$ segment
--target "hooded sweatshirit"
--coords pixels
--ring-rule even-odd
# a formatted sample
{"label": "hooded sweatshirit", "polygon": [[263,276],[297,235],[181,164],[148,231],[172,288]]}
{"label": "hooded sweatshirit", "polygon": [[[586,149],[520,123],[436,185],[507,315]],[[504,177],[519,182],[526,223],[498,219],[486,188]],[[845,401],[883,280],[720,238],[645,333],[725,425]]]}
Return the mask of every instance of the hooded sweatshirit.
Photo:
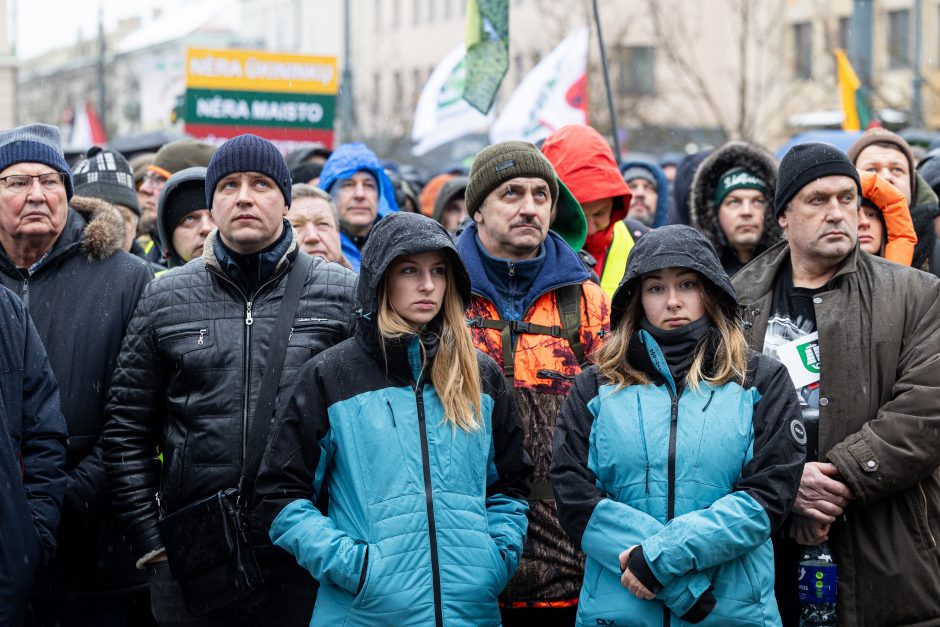
{"label": "hooded sweatshirit", "polygon": [[613,152],[603,137],[590,126],[576,124],[564,126],[546,139],[541,150],[554,167],[558,176],[581,205],[604,199],[611,199],[610,219],[607,227],[587,237],[584,247],[596,261],[594,269],[600,280],[600,285],[609,296],[613,294],[623,275],[629,253],[635,242],[635,238],[622,220],[626,217],[632,195],[617,166]]}
{"label": "hooded sweatshirit", "polygon": [[[444,228],[419,214],[399,213],[378,222],[364,250],[358,294],[362,306],[355,336],[315,357],[302,369],[289,399],[281,407],[256,486],[260,510],[274,544],[288,551],[321,583],[311,625],[436,625],[499,626],[498,595],[511,577],[520,558],[527,526],[526,479],[531,471],[513,398],[497,365],[477,351],[481,385],[482,424],[479,430],[467,432],[446,421],[440,397],[428,377],[438,342],[435,332],[383,340],[376,329],[377,293],[386,270],[397,256],[444,250],[464,302],[470,299],[469,279]],[[328,512],[316,508],[317,497],[327,488],[330,496]],[[432,329],[441,325],[439,316],[428,325]]]}
{"label": "hooded sweatshirit", "polygon": [[[774,596],[774,572],[771,534],[786,517],[798,488],[805,452],[798,400],[786,370],[779,362],[749,350],[745,378],[715,385],[702,380],[697,391],[674,379],[660,345],[648,331],[640,329],[632,336],[627,360],[651,379],[650,383],[617,388],[591,366],[578,376],[562,410],[556,429],[551,477],[562,526],[587,557],[578,610],[578,625],[686,625],[693,616],[703,625],[777,625],[781,623]],[[643,236],[635,247],[623,282],[613,298],[612,326],[621,324],[627,299],[645,273],[671,267],[690,268],[703,276],[727,316],[735,316],[735,293],[707,240],[688,226],[667,226]],[[636,575],[658,594],[654,600],[642,600],[622,588],[619,554],[635,544],[643,551]],[[706,371],[712,362],[721,336],[713,326],[706,334]]]}

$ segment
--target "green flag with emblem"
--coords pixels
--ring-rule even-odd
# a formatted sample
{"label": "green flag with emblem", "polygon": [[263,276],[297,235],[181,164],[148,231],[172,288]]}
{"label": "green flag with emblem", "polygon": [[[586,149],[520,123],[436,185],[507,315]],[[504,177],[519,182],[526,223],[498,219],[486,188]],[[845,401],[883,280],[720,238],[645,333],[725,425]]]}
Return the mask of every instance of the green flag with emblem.
{"label": "green flag with emblem", "polygon": [[465,59],[466,75],[464,90],[464,99],[472,106],[484,114],[488,113],[509,66],[509,0],[468,0],[467,4],[466,61]]}

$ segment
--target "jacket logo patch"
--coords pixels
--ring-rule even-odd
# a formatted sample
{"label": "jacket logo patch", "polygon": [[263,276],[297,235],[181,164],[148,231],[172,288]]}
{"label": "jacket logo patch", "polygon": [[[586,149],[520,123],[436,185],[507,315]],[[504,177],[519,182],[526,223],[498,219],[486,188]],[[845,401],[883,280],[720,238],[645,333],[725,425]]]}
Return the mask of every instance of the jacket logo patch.
{"label": "jacket logo patch", "polygon": [[601,618],[596,618],[596,625],[601,626],[611,626],[616,627],[616,622],[610,618],[610,620]]}
{"label": "jacket logo patch", "polygon": [[807,435],[804,427],[799,420],[793,420],[790,424],[790,429],[792,437],[799,444],[804,446],[807,442]]}
{"label": "jacket logo patch", "polygon": [[500,163],[495,166],[495,171],[499,172],[508,168],[515,166],[516,162],[513,160],[508,160]]}

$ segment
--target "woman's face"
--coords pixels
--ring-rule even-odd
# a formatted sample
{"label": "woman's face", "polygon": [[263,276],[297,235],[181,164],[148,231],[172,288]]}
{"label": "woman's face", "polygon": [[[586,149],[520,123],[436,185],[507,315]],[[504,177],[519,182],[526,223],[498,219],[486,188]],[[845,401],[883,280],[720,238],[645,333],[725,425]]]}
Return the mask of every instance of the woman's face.
{"label": "woman's face", "polygon": [[440,250],[424,253],[399,257],[389,267],[387,274],[389,301],[391,308],[401,316],[416,332],[437,315],[442,306],[446,285],[446,268],[444,255]]}
{"label": "woman's face", "polygon": [[693,270],[673,267],[644,274],[641,280],[641,303],[646,317],[655,327],[666,330],[676,329],[699,319],[706,313],[700,275]]}
{"label": "woman's face", "polygon": [[882,246],[883,236],[883,227],[878,210],[863,204],[858,211],[858,241],[861,249],[873,255],[880,255]]}

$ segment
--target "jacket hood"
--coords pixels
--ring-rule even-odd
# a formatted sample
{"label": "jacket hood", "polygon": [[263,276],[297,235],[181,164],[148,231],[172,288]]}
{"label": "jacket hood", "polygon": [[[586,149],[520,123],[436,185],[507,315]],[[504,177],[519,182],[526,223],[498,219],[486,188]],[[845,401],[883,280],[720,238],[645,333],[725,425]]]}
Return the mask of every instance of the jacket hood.
{"label": "jacket hood", "polygon": [[615,198],[611,219],[612,223],[623,219],[626,215],[632,195],[618,168],[612,150],[600,133],[590,126],[576,124],[564,126],[546,139],[541,149],[543,153],[552,164],[558,176],[581,206],[585,203],[607,198]]}
{"label": "jacket hood", "polygon": [[454,198],[458,196],[463,199],[468,182],[468,178],[463,176],[451,176],[440,188],[434,201],[431,217],[436,221],[440,222],[446,205]]}
{"label": "jacket hood", "polygon": [[673,196],[674,202],[672,223],[690,224],[690,200],[692,185],[696,171],[700,164],[711,154],[712,150],[705,150],[685,156],[678,164],[673,183]]}
{"label": "jacket hood", "polygon": [[918,171],[915,175],[915,197],[910,210],[911,217],[918,240],[914,253],[912,267],[919,268],[930,258],[937,238],[934,225],[934,220],[940,213],[940,206],[937,194]]}
{"label": "jacket hood", "polygon": [[399,210],[395,197],[395,192],[392,183],[375,154],[366,146],[361,143],[350,143],[339,146],[332,154],[324,165],[318,185],[322,189],[329,192],[336,181],[348,178],[360,171],[368,171],[376,180],[379,192],[378,209],[378,217],[383,218],[391,213]]}
{"label": "jacket hood", "polygon": [[663,171],[658,165],[650,161],[644,160],[637,159],[625,161],[620,165],[621,174],[625,172],[629,169],[635,167],[641,167],[648,170],[656,181],[658,197],[654,221],[652,228],[657,228],[666,225],[668,217],[669,197],[669,184]]}
{"label": "jacket hood", "polygon": [[362,309],[361,317],[373,319],[378,307],[378,289],[387,268],[397,257],[439,250],[444,250],[452,269],[458,292],[466,308],[470,301],[470,278],[451,238],[442,225],[420,214],[402,212],[393,214],[376,223],[363,250],[357,289],[357,298]]}
{"label": "jacket hood", "polygon": [[630,253],[624,276],[612,299],[611,328],[616,328],[622,320],[629,295],[638,286],[641,276],[647,273],[672,267],[682,267],[698,272],[718,291],[718,299],[731,319],[735,317],[737,308],[737,296],[729,278],[722,266],[712,245],[703,235],[693,228],[685,225],[670,225],[652,230],[637,241]]}
{"label": "jacket hood", "polygon": [[[163,250],[174,265],[181,265],[185,263],[174,248],[172,241],[172,235],[176,227],[185,215],[178,211],[172,211],[173,206],[169,201],[182,187],[196,185],[200,190],[204,190],[207,168],[200,166],[194,166],[177,172],[171,176],[160,193],[156,220],[158,233]],[[171,220],[177,221],[173,224],[168,224]]]}
{"label": "jacket hood", "polygon": [[763,233],[754,253],[758,254],[782,239],[782,233],[774,213],[774,191],[776,187],[778,164],[772,155],[762,147],[746,142],[734,141],[726,144],[716,150],[704,159],[694,174],[690,197],[690,223],[710,240],[721,257],[727,253],[732,252],[718,221],[718,205],[715,201],[715,193],[720,178],[729,170],[736,167],[742,167],[754,173],[766,183],[769,190],[768,204],[765,209]]}
{"label": "jacket hood", "polygon": [[106,201],[96,198],[80,196],[73,196],[69,206],[82,217],[87,224],[81,237],[81,248],[90,261],[98,261],[107,258],[122,249],[124,240],[124,220],[118,209]]}

